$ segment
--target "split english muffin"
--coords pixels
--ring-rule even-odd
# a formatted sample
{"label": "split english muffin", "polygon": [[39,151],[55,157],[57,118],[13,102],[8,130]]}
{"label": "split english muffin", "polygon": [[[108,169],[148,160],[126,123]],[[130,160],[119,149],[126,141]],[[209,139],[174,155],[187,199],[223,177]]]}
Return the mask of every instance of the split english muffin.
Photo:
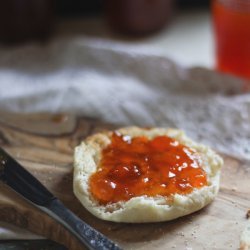
{"label": "split english muffin", "polygon": [[187,137],[183,131],[175,129],[153,128],[148,129],[135,127],[128,127],[112,131],[95,134],[89,137],[75,148],[74,161],[74,172],[73,189],[76,196],[85,208],[98,218],[110,221],[135,223],[167,221],[195,212],[210,203],[218,193],[219,188],[220,170],[224,160],[208,147],[197,143]]}

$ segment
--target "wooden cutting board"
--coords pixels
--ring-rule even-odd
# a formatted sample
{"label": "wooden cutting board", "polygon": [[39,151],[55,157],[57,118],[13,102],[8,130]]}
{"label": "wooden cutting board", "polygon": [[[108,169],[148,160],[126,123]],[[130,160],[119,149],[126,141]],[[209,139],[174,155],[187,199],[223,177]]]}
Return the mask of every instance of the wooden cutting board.
{"label": "wooden cutting board", "polygon": [[[124,249],[224,249],[238,249],[240,235],[246,222],[246,213],[250,206],[250,167],[249,163],[224,155],[225,164],[223,168],[220,193],[216,200],[212,204],[198,212],[170,222],[159,223],[139,224],[112,223],[97,219],[84,209],[75,197],[72,191],[72,156],[74,147],[87,136],[97,131],[116,128],[109,124],[101,123],[95,120],[84,118],[77,118],[71,115],[58,115],[44,114],[24,115],[0,113],[0,145],[41,181],[51,192],[64,202],[66,206],[88,223],[104,234],[120,244]],[[61,243],[73,250],[85,249],[77,239],[51,218],[28,203],[1,182],[0,187],[0,220],[11,223]]]}

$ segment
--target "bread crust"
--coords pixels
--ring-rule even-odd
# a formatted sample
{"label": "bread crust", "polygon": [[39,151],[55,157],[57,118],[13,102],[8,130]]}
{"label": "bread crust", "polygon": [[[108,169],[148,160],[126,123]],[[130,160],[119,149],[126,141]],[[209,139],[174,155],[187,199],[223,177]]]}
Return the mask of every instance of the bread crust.
{"label": "bread crust", "polygon": [[200,154],[203,168],[207,174],[208,181],[208,185],[199,189],[195,189],[190,193],[186,195],[174,194],[169,200],[162,196],[152,197],[144,196],[134,197],[129,200],[110,204],[102,205],[97,202],[91,194],[89,188],[89,179],[92,174],[96,172],[101,158],[101,152],[107,145],[111,143],[111,138],[113,131],[104,132],[92,135],[75,148],[74,159],[74,174],[73,187],[74,193],[85,208],[98,218],[110,221],[134,223],[153,222],[168,221],[194,212],[202,208],[213,201],[219,190],[220,170],[223,164],[223,159],[208,147],[197,143],[187,137],[183,131],[176,129],[154,128],[149,129],[136,127],[126,127],[115,130],[123,135],[128,135],[132,137],[145,136],[150,139],[161,135],[165,135],[170,137],[189,147],[194,149]]}

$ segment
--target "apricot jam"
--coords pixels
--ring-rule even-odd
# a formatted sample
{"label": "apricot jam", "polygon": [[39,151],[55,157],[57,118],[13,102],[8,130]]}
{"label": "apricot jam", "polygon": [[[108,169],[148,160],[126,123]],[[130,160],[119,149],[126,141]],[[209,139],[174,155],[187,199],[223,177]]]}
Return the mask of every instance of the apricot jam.
{"label": "apricot jam", "polygon": [[207,185],[206,173],[201,167],[199,155],[193,150],[181,144],[177,141],[167,136],[158,136],[150,140],[143,136],[131,138],[129,135],[122,135],[117,132],[113,133],[111,142],[107,147],[103,149],[100,163],[97,170],[90,178],[90,190],[92,194],[101,204],[114,203],[120,201],[126,201],[134,197],[146,195],[151,197],[160,195],[166,198],[174,194],[188,194],[195,188],[200,188]]}

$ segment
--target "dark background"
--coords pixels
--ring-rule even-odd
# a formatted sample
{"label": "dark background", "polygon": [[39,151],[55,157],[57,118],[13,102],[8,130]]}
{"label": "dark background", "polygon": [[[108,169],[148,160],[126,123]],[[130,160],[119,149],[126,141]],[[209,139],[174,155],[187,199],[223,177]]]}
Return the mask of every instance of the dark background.
{"label": "dark background", "polygon": [[[103,2],[106,0],[88,0],[90,1],[82,0],[56,0],[55,3],[56,13],[60,16],[65,17],[78,16],[87,15],[91,15],[101,13],[101,11],[103,7]],[[208,7],[210,1],[208,0],[176,0],[176,4],[178,8],[182,9],[191,8]]]}

